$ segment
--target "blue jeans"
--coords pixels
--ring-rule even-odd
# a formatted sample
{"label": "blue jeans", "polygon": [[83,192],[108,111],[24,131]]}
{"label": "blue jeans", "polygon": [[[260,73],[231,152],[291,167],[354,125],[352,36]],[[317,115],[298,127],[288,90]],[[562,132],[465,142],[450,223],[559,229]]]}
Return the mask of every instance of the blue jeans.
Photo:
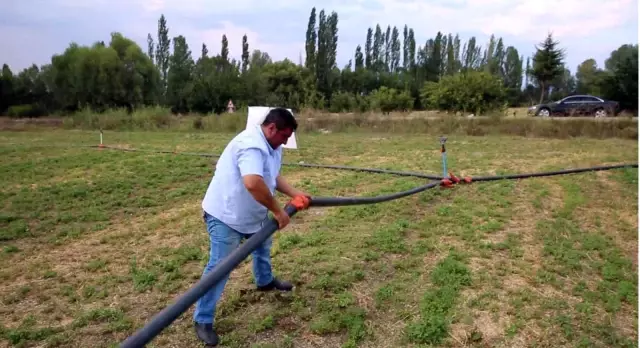
{"label": "blue jeans", "polygon": [[[203,217],[206,225],[210,240],[210,249],[209,260],[203,272],[203,276],[212,270],[216,265],[220,261],[226,257],[239,246],[241,240],[252,237],[252,234],[245,234],[238,232],[211,215],[204,213]],[[216,305],[222,294],[227,281],[229,277],[228,273],[220,282],[205,293],[197,302],[193,318],[196,323],[214,323]],[[269,284],[273,279],[270,253],[272,242],[272,237],[270,237],[252,252],[254,280],[257,286],[263,286]]]}

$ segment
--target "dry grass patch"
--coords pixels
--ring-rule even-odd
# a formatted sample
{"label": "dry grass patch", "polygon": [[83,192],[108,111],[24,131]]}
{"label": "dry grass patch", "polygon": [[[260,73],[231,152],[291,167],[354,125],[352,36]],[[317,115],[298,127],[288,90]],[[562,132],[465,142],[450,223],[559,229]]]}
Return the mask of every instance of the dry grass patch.
{"label": "dry grass patch", "polygon": [[[615,294],[590,292],[605,286],[617,276],[624,277],[624,273],[610,275],[606,273],[607,263],[618,262],[616,248],[626,249],[622,245],[606,244],[606,239],[591,231],[616,236],[616,229],[605,230],[601,227],[617,225],[609,213],[620,209],[625,210],[615,198],[621,189],[615,181],[603,190],[590,182],[588,173],[578,183],[570,178],[549,179],[543,184],[532,182],[528,185],[520,186],[514,191],[515,199],[510,219],[503,229],[487,238],[490,245],[499,246],[481,259],[472,259],[470,267],[476,275],[480,273],[483,286],[464,292],[474,320],[472,324],[460,323],[457,341],[463,342],[468,333],[477,331],[482,338],[482,344],[492,346],[527,346],[534,341],[544,345],[566,344],[577,341],[581,344],[622,344],[622,337],[634,337],[637,322],[628,320],[623,325],[618,318],[629,318],[629,304]],[[584,222],[593,219],[595,214],[601,223],[600,228]],[[575,220],[577,225],[566,232],[563,226]],[[606,318],[616,321],[620,324],[610,328]],[[597,271],[604,261],[604,276]],[[634,268],[627,273],[631,278],[638,271]],[[590,328],[609,328],[590,333]],[[628,247],[635,248],[634,243],[627,242]],[[600,257],[594,252],[588,250],[600,250]],[[629,284],[624,281],[619,285],[625,287]],[[540,193],[531,200],[532,193]],[[551,220],[557,227],[550,227]],[[636,301],[627,296],[628,301]]]}

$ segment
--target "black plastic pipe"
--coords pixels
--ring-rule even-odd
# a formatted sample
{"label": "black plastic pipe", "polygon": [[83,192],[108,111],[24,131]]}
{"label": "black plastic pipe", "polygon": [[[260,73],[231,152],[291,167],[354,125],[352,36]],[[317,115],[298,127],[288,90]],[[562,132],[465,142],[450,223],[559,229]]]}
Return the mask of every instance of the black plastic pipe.
{"label": "black plastic pipe", "polygon": [[[621,168],[638,168],[638,164],[619,164],[621,165],[601,166],[563,170],[557,171],[534,173],[516,174],[489,176],[480,176],[472,178],[473,181],[493,181],[507,179],[514,179],[536,177],[540,177],[552,175],[568,174],[592,171],[597,171]],[[373,168],[354,167],[350,166],[296,163],[288,163],[284,162],[283,166],[291,166],[334,169],[366,172],[423,178],[433,180],[443,180],[442,176],[428,174],[416,172],[398,171]],[[132,152],[146,152],[151,153],[174,154],[216,158],[220,155],[208,153],[182,152],[178,152],[163,150],[146,150],[131,148],[123,148],[104,145],[102,148]],[[95,145],[80,145],[80,147],[98,148],[101,146]],[[363,203],[354,203],[358,205]]]}
{"label": "black plastic pipe", "polygon": [[440,181],[433,181],[425,185],[419,186],[410,190],[405,191],[392,194],[372,197],[314,197],[311,199],[310,206],[322,207],[323,206],[342,206],[379,203],[397,199],[418,193],[435,187],[440,185]]}
{"label": "black plastic pipe", "polygon": [[[214,286],[224,277],[232,271],[262,243],[270,237],[278,228],[278,224],[276,220],[271,218],[262,228],[232,252],[188,290],[177,298],[174,303],[164,309],[153,317],[147,324],[121,343],[120,347],[124,348],[143,347],[181,315],[192,305],[210,289]],[[290,217],[295,215],[297,211],[292,205],[287,204],[284,210]]]}
{"label": "black plastic pipe", "polygon": [[484,176],[472,177],[472,181],[482,182],[487,181],[492,181],[510,179],[517,179],[537,177],[551,176],[558,175],[570,174],[594,171],[599,171],[615,169],[626,168],[638,168],[638,164],[621,164],[617,165],[601,166],[579,168],[553,171],[533,173],[517,174],[499,175],[493,176]]}
{"label": "black plastic pipe", "polygon": [[[562,170],[558,171],[518,174],[472,177],[472,181],[493,181],[507,179],[514,179],[557,175],[606,170],[629,167],[630,168],[637,168],[639,164],[619,164],[621,165],[601,166]],[[372,168],[356,167],[340,165],[307,164],[303,163],[290,163],[284,162],[283,166],[291,166],[334,169],[374,173],[423,178],[433,180],[443,180],[442,176],[428,174],[416,172],[400,171]],[[133,152],[143,152],[169,154],[175,154],[215,158],[220,157],[219,155],[207,153],[181,152],[177,152],[162,150],[145,150],[104,146],[103,148]],[[350,198],[340,199],[341,205],[364,204],[368,203],[349,203],[345,204]],[[325,199],[333,199],[331,198],[320,198],[322,203]],[[90,145],[87,147],[99,147],[94,145]],[[372,203],[379,202],[374,200]],[[390,199],[384,199],[383,201]]]}
{"label": "black plastic pipe", "polygon": [[[433,180],[439,180],[443,178],[442,176],[426,174],[422,173],[391,170],[372,168],[355,167],[351,166],[337,165],[309,164],[303,163],[293,163],[283,162],[282,166],[289,166],[332,169],[365,172],[384,174],[388,174],[400,176],[418,177]],[[215,158],[221,157],[220,155],[208,153],[182,152],[176,152],[164,150],[147,150],[128,148],[123,148],[107,146],[103,146],[102,148],[132,152],[142,152],[166,154],[177,154],[182,155]],[[87,147],[97,148],[99,146],[91,145]]]}
{"label": "black plastic pipe", "polygon": [[[256,248],[278,229],[277,221],[271,218],[264,227],[223,260],[209,273],[185,293],[178,297],[174,303],[160,312],[146,325],[124,341],[120,347],[124,348],[137,347],[143,347],[181,315],[213,286],[234,269]],[[411,195],[439,186],[443,181],[432,181],[427,184],[405,191],[393,194],[370,197],[311,197],[310,206],[342,206],[378,203],[397,199]],[[622,165],[601,166],[554,171],[536,173],[490,176],[483,176],[472,178],[472,182],[490,181],[559,175],[592,171],[608,170],[628,167],[637,168],[639,164],[620,164]],[[291,218],[297,212],[296,208],[288,204],[284,209]]]}
{"label": "black plastic pipe", "polygon": [[367,172],[385,174],[389,174],[401,176],[405,176],[416,177],[434,180],[439,180],[443,178],[441,176],[425,174],[424,173],[400,171],[380,169],[370,168],[355,167],[339,165],[329,165],[315,164],[293,163],[283,163],[283,165],[305,167],[334,169]]}
{"label": "black plastic pipe", "polygon": [[[378,203],[393,200],[418,193],[434,187],[440,185],[441,181],[435,181],[409,190],[388,195],[384,195],[372,197],[313,197],[309,206],[340,206],[369,204]],[[550,176],[570,174],[594,171],[599,171],[624,168],[637,168],[639,164],[622,164],[618,165],[601,166],[544,172],[506,175],[486,176],[471,177],[471,182],[481,182],[503,180]]]}

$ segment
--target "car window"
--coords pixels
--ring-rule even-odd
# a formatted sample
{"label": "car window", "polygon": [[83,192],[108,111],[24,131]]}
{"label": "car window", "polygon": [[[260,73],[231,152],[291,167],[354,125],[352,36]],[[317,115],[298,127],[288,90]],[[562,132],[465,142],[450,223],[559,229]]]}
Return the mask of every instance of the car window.
{"label": "car window", "polygon": [[584,101],[589,102],[599,102],[601,101],[597,98],[593,97],[584,97]]}
{"label": "car window", "polygon": [[563,100],[564,103],[572,103],[579,102],[581,101],[581,97],[568,97]]}

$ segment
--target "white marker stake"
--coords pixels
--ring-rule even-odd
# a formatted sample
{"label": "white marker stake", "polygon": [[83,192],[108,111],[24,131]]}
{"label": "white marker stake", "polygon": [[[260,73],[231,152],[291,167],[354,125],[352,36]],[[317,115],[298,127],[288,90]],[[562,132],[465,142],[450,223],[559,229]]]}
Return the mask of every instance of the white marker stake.
{"label": "white marker stake", "polygon": [[101,128],[100,130],[100,141],[99,148],[103,148],[104,147],[103,142],[103,132]]}
{"label": "white marker stake", "polygon": [[[246,129],[254,126],[259,125],[265,120],[267,113],[274,107],[253,106],[249,106],[248,111]],[[294,132],[288,140],[286,145],[282,145],[283,148],[292,149],[297,149],[297,144],[296,137]],[[292,109],[286,109],[289,111],[293,114]]]}

